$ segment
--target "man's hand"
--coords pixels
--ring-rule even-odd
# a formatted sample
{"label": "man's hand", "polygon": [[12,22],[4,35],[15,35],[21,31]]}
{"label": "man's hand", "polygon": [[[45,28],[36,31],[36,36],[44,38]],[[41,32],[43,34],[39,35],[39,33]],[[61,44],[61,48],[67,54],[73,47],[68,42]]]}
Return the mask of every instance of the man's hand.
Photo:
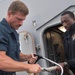
{"label": "man's hand", "polygon": [[[58,71],[61,71],[61,68],[59,66],[55,69]],[[62,67],[64,69],[65,64],[63,63],[59,63]]]}
{"label": "man's hand", "polygon": [[29,63],[34,64],[36,61],[38,57],[36,56],[33,55],[35,54],[23,54],[21,51],[20,53],[20,61],[25,62],[23,61],[28,61]]}
{"label": "man's hand", "polygon": [[42,69],[41,68],[39,64],[30,64],[30,65],[27,71],[28,73],[32,73],[39,74],[37,73],[41,72]]}
{"label": "man's hand", "polygon": [[38,57],[36,56],[33,55],[35,54],[30,54],[26,57],[28,57],[28,61],[30,64],[34,64],[36,61]]}
{"label": "man's hand", "polygon": [[[65,74],[69,75],[69,68],[67,62],[62,62],[64,63],[59,63],[62,67],[64,71]],[[61,71],[61,67],[60,69],[59,65],[56,69],[57,71]]]}

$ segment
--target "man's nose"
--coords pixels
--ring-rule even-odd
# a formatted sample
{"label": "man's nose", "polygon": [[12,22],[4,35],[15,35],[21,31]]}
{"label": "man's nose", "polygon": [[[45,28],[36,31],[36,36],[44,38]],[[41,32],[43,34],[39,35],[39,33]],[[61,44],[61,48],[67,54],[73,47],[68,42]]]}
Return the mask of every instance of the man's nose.
{"label": "man's nose", "polygon": [[21,21],[20,20],[19,25],[23,25],[23,21]]}
{"label": "man's nose", "polygon": [[64,22],[63,25],[64,27],[68,25]]}

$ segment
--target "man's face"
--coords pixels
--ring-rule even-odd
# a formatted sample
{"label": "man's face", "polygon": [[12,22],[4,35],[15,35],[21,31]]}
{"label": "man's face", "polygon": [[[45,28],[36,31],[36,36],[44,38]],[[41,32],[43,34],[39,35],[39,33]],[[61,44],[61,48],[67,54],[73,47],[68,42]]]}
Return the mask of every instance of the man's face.
{"label": "man's face", "polygon": [[73,23],[74,23],[74,19],[69,16],[69,14],[68,14],[61,16],[61,21],[66,30],[68,30]]}
{"label": "man's face", "polygon": [[8,22],[11,27],[16,30],[21,26],[22,26],[23,22],[26,18],[27,17],[22,14],[23,13],[18,12],[17,13],[13,15],[14,14],[10,13],[8,15]]}

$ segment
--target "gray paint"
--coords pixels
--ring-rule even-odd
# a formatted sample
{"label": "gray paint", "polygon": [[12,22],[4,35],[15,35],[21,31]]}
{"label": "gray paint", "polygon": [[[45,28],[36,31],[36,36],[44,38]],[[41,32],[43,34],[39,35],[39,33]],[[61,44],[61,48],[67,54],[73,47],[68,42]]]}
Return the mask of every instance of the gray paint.
{"label": "gray paint", "polygon": [[[24,2],[25,2],[28,7],[30,12],[29,15],[28,14],[26,21],[25,19],[23,26],[17,31],[19,32],[24,30],[27,31],[33,35],[35,43],[35,45],[40,45],[41,49],[42,50],[38,50],[37,53],[41,55],[45,56],[44,53],[45,55],[44,51],[44,48],[42,36],[45,29],[49,28],[47,27],[51,27],[51,26],[56,24],[60,22],[60,14],[59,16],[58,14],[67,8],[72,5],[75,5],[75,0],[56,0],[58,1],[52,0],[31,0],[33,1],[29,0],[20,0]],[[5,1],[0,0],[0,11],[1,9],[0,14],[0,20],[4,17],[6,16],[7,9],[10,4],[13,0],[3,0]],[[37,26],[35,28],[32,24],[32,20],[33,21],[36,20],[36,22]],[[43,65],[46,66],[46,62],[44,61],[40,62],[40,65],[43,66]],[[45,25],[41,28],[37,30],[37,28],[41,26],[45,23],[48,22],[46,25]],[[57,14],[58,16],[51,21],[49,22],[48,21],[54,17],[56,16]],[[75,6],[74,8],[67,9],[73,11],[75,10]],[[44,75],[45,74],[46,75],[45,73],[43,74],[42,75]],[[44,62],[44,64],[41,63]]]}

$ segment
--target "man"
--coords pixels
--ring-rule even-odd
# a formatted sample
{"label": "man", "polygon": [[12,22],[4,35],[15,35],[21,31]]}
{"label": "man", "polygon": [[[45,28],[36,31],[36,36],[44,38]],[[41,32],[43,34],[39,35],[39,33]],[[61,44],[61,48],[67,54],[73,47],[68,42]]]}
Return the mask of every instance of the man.
{"label": "man", "polygon": [[[66,59],[66,62],[60,63],[60,64],[63,68],[67,67],[66,68],[68,67],[75,75],[75,17],[73,13],[74,12],[68,11],[64,12],[61,16],[61,22],[62,24],[65,28],[67,30],[64,35],[64,46]],[[59,68],[60,67],[56,68],[59,69]]]}
{"label": "man", "polygon": [[6,18],[3,19],[0,23],[0,75],[15,75],[15,72],[18,71],[25,71],[33,73],[39,73],[41,71],[41,67],[37,64],[28,64],[22,61],[28,61],[30,63],[34,63],[36,61],[37,57],[33,57],[35,56],[32,54],[26,55],[22,53],[21,52],[19,48],[19,40],[18,36],[19,36],[17,32],[16,31],[21,25],[22,27],[23,22],[26,18],[27,14],[28,16],[29,11],[27,7],[23,2],[19,1],[16,1],[12,2],[8,9],[8,10]]}

